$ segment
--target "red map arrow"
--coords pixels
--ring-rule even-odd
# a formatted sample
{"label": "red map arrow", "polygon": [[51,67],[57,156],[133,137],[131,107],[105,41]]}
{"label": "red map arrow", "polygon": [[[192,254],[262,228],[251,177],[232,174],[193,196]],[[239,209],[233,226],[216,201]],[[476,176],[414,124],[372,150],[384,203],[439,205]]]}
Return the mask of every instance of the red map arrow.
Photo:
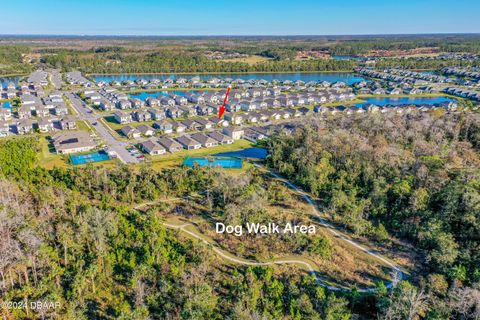
{"label": "red map arrow", "polygon": [[223,103],[219,110],[218,118],[220,119],[223,115],[226,109],[225,105],[231,88],[229,87],[231,86],[228,86]]}

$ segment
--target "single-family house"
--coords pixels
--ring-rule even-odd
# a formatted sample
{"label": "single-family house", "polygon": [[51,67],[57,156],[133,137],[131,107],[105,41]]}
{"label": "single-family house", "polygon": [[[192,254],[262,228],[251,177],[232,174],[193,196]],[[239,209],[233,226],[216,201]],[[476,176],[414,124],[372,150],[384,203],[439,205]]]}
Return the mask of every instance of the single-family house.
{"label": "single-family house", "polygon": [[200,149],[201,147],[201,143],[188,137],[184,135],[177,138],[176,137],[176,141],[182,145],[184,149],[191,150]]}
{"label": "single-family house", "polygon": [[166,137],[160,137],[158,140],[159,143],[168,151],[172,153],[175,152],[179,151],[183,149],[182,145],[176,141],[170,138]]}
{"label": "single-family house", "polygon": [[132,121],[132,117],[130,113],[128,113],[121,111],[116,111],[114,114],[114,118],[116,122],[120,124],[124,124],[131,123]]}
{"label": "single-family house", "polygon": [[244,131],[242,128],[238,127],[230,126],[232,127],[227,127],[223,128],[222,132],[226,135],[234,139],[234,140],[238,140],[242,138],[244,133]]}
{"label": "single-family house", "polygon": [[166,152],[166,148],[154,140],[148,140],[141,143],[140,146],[143,151],[151,155],[158,155],[165,154]]}
{"label": "single-family house", "polygon": [[173,132],[173,127],[171,123],[167,121],[158,121],[153,124],[153,128],[160,130],[164,133],[168,134]]}
{"label": "single-family house", "polygon": [[218,142],[218,144],[232,144],[234,141],[235,140],[231,137],[221,133],[217,131],[213,131],[206,134],[210,137]]}
{"label": "single-family house", "polygon": [[202,146],[206,148],[213,147],[218,145],[218,141],[202,133],[195,133],[190,136],[193,140],[194,140],[199,142]]}
{"label": "single-family house", "polygon": [[125,126],[121,128],[121,132],[122,134],[130,139],[136,139],[141,137],[141,133],[135,128],[131,126]]}

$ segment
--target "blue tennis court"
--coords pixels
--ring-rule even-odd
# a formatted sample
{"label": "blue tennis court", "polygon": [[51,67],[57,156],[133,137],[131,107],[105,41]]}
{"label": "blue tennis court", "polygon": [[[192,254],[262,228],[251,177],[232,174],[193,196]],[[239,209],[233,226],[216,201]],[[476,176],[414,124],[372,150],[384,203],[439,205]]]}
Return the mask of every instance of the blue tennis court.
{"label": "blue tennis court", "polygon": [[110,159],[109,155],[105,152],[104,151],[100,151],[100,152],[78,155],[71,155],[70,158],[72,164],[75,165],[80,165],[95,162],[105,161]]}
{"label": "blue tennis court", "polygon": [[201,167],[211,167],[232,168],[242,168],[243,161],[237,158],[221,157],[214,157],[216,158],[208,157],[188,157],[183,161],[184,166],[193,167],[195,164]]}

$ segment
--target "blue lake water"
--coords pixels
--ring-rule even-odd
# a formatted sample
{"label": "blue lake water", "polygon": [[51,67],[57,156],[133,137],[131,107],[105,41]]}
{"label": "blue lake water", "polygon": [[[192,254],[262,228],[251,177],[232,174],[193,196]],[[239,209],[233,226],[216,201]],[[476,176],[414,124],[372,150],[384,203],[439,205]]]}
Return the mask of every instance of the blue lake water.
{"label": "blue lake water", "polygon": [[169,79],[184,78],[188,79],[197,76],[204,80],[208,80],[212,78],[227,78],[249,80],[251,79],[256,80],[262,79],[267,81],[278,80],[282,81],[287,80],[295,81],[300,80],[307,82],[312,81],[325,81],[332,82],[341,81],[350,84],[365,80],[364,78],[354,73],[342,72],[336,72],[328,73],[317,72],[313,73],[274,73],[224,74],[190,74],[186,75],[182,74],[166,74],[144,75],[102,75],[90,76],[96,81],[105,81],[105,82],[130,80],[134,81],[138,79],[143,79],[147,80],[158,79],[162,80]]}
{"label": "blue lake water", "polygon": [[375,98],[367,98],[364,103],[355,104],[357,106],[361,106],[365,104],[373,104],[381,106],[388,105],[418,104],[416,105],[425,104],[431,104],[429,105],[445,102],[453,102],[457,100],[447,97],[426,97],[422,98],[414,97],[403,97],[399,98],[391,97],[393,98],[387,97],[381,97]]}
{"label": "blue lake water", "polygon": [[267,150],[262,148],[254,147],[250,148],[248,148],[240,150],[215,154],[213,155],[216,156],[237,157],[254,158],[261,159],[265,159],[267,155]]}

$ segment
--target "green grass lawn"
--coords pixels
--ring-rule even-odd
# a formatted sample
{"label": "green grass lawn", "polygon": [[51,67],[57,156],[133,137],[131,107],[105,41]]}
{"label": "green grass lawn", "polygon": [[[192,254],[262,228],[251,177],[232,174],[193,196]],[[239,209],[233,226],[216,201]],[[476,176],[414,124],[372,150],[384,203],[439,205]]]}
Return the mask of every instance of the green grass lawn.
{"label": "green grass lawn", "polygon": [[[223,152],[227,152],[252,147],[253,143],[246,140],[242,139],[236,141],[232,144],[228,145],[221,145],[216,147],[208,148],[203,148],[195,150],[184,150],[177,152],[173,153],[168,153],[164,155],[152,156],[146,156],[148,162],[153,168],[157,170],[168,167],[174,167],[180,165],[183,161],[185,157],[190,156],[204,156],[217,153]],[[235,170],[241,170],[239,169],[232,169]]]}
{"label": "green grass lawn", "polygon": [[40,135],[39,138],[40,149],[39,158],[39,165],[47,169],[53,169],[54,167],[58,167],[65,168],[70,166],[68,156],[56,154],[54,149],[47,139],[48,135]]}

